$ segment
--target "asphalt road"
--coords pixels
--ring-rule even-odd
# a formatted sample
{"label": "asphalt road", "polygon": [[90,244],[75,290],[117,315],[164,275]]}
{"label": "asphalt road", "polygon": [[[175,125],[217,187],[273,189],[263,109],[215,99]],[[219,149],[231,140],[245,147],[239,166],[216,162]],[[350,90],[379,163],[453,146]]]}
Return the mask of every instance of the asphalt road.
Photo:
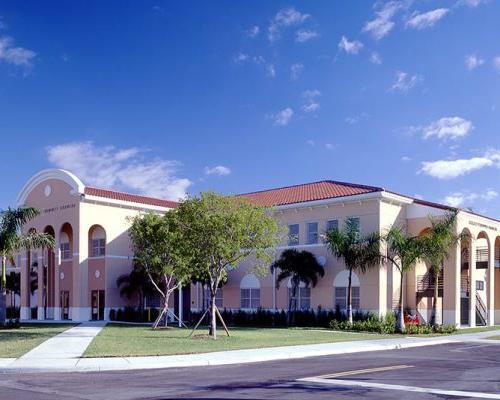
{"label": "asphalt road", "polygon": [[[204,399],[209,398],[242,399],[421,399],[500,398],[500,345],[477,343],[460,343],[411,349],[364,353],[252,364],[193,368],[116,372],[88,373],[42,373],[0,374],[0,400],[39,399],[101,399],[109,400],[148,399]],[[467,391],[469,395],[451,391]]]}

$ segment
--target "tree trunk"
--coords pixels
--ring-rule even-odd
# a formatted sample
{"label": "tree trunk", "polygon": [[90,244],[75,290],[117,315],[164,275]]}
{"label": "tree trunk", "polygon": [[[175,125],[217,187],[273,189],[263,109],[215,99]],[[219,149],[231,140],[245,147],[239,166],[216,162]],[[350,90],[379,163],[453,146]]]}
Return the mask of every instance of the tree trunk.
{"label": "tree trunk", "polygon": [[3,255],[1,258],[2,264],[1,278],[0,287],[1,285],[0,294],[0,326],[5,324],[6,320],[6,259]]}
{"label": "tree trunk", "polygon": [[400,279],[399,301],[398,302],[398,315],[397,326],[397,330],[402,333],[405,331],[404,312],[403,291],[404,275],[402,270],[401,269],[400,274],[401,274]]}
{"label": "tree trunk", "polygon": [[434,270],[434,295],[432,309],[431,319],[431,323],[434,327],[438,325],[437,316],[437,307],[438,297],[439,291],[438,293],[439,279],[439,272],[436,270]]}
{"label": "tree trunk", "polygon": [[215,341],[216,339],[216,308],[215,293],[211,292],[210,307],[210,328],[209,335],[211,335]]}
{"label": "tree trunk", "polygon": [[353,322],[352,303],[352,269],[350,269],[349,272],[348,286],[347,301],[347,311],[348,321],[351,325]]}

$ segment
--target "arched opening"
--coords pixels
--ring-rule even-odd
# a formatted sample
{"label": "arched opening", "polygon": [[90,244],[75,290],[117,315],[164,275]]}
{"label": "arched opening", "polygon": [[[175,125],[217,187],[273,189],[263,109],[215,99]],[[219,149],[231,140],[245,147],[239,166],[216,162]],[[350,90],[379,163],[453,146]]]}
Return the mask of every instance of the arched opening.
{"label": "arched opening", "polygon": [[73,231],[72,227],[68,222],[62,225],[60,232],[60,243],[61,261],[71,260],[73,255]]}
{"label": "arched opening", "polygon": [[260,282],[257,277],[253,274],[246,274],[242,279],[240,283],[240,309],[253,310],[260,308]]}
{"label": "arched opening", "polygon": [[476,241],[476,257],[473,274],[474,279],[472,288],[476,292],[471,295],[475,296],[476,302],[476,325],[488,325],[488,304],[489,292],[488,288],[489,284],[489,273],[490,244],[489,239],[486,233],[483,231],[478,234]]}
{"label": "arched opening", "polygon": [[[39,294],[42,294],[42,305],[44,309],[44,315],[46,319],[54,319],[55,295],[55,254],[54,249],[49,249],[47,248],[42,250],[43,285],[40,285],[40,271],[38,275],[39,279],[38,286],[39,290]],[[55,230],[51,225],[45,227],[44,232],[45,233],[55,238]],[[40,291],[40,286],[42,286],[43,291]],[[40,298],[38,304],[40,308]]]}
{"label": "arched opening", "polygon": [[89,230],[89,256],[94,258],[97,257],[104,257],[106,253],[106,233],[103,227],[99,225],[93,225]]}
{"label": "arched opening", "polygon": [[[346,312],[347,308],[348,287],[349,275],[349,270],[343,270],[337,274],[335,278],[333,283],[334,289],[334,295],[333,304],[335,309],[338,309],[343,312]],[[352,271],[351,283],[352,297],[352,307],[353,311],[360,311],[360,281],[358,276]]]}
{"label": "arched opening", "polygon": [[60,265],[59,278],[59,285],[60,311],[61,319],[66,320],[70,319],[70,309],[72,305],[72,277],[73,272],[72,263],[74,250],[73,231],[72,225],[68,223],[64,223],[61,228],[59,237],[60,257],[61,262]]}

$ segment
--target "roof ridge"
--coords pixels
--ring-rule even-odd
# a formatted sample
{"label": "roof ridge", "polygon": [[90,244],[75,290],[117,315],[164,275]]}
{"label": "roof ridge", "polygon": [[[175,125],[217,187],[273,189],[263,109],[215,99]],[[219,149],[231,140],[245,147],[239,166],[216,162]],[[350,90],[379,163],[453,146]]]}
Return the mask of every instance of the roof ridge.
{"label": "roof ridge", "polygon": [[85,186],[85,192],[87,189],[92,190],[101,191],[110,193],[114,193],[122,195],[128,196],[145,199],[148,199],[161,202],[167,203],[178,204],[178,202],[174,200],[165,199],[141,194],[133,193],[122,191],[112,189],[93,186]]}
{"label": "roof ridge", "polygon": [[385,189],[381,187],[372,186],[353,183],[325,179],[317,181],[310,182],[297,184],[272,188],[268,189],[264,189],[255,191],[236,194],[236,196],[244,196],[261,193],[268,192],[275,190],[279,190],[295,188],[299,187],[304,186],[322,183],[329,183],[342,185],[351,187],[355,187],[367,189],[371,189],[374,191],[384,191]]}

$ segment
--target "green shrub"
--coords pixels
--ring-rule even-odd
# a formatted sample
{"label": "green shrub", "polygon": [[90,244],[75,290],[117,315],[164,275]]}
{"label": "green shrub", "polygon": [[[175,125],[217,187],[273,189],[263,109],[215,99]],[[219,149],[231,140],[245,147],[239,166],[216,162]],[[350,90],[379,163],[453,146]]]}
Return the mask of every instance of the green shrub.
{"label": "green shrub", "polygon": [[435,333],[446,334],[450,334],[456,331],[457,329],[455,325],[450,324],[446,324],[444,325],[440,325],[435,327],[434,331]]}

